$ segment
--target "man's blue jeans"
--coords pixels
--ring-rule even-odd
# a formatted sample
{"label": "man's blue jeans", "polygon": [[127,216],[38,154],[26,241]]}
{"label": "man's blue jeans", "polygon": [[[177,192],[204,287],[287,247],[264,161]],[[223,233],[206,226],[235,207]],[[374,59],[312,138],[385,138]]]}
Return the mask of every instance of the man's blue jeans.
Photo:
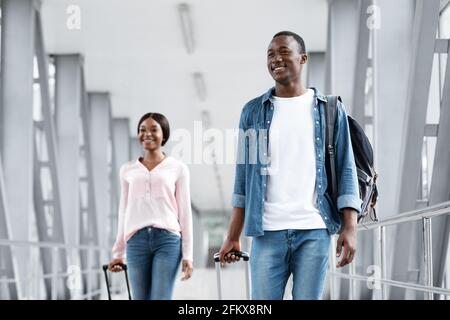
{"label": "man's blue jeans", "polygon": [[292,295],[294,300],[321,300],[328,263],[328,257],[331,237],[326,229],[314,229],[312,230],[297,230],[265,231],[263,236],[253,237],[250,264],[251,262],[252,299],[259,300],[279,300],[283,299],[286,284],[291,272],[293,277],[293,284]]}
{"label": "man's blue jeans", "polygon": [[136,232],[127,242],[127,262],[133,299],[138,300],[170,300],[172,296],[174,284],[181,258],[181,238],[175,234],[163,229],[145,227]]}

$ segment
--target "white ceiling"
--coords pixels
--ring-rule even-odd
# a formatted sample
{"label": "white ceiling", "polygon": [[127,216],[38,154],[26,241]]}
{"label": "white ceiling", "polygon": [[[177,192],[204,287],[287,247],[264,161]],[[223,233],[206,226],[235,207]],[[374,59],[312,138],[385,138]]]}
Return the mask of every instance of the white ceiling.
{"label": "white ceiling", "polygon": [[[304,39],[308,51],[324,51],[326,46],[327,0],[188,0],[192,19],[195,48],[192,54],[187,53],[184,44],[177,6],[182,1],[168,0],[43,0],[42,11],[45,45],[49,53],[81,53],[85,58],[85,78],[88,91],[110,91],[113,116],[130,118],[131,134],[135,134],[135,125],[142,114],[151,111],[164,113],[168,118],[173,132],[180,128],[187,129],[193,135],[194,120],[201,120],[202,109],[210,112],[211,126],[223,132],[237,127],[240,111],[245,102],[267,90],[274,83],[266,69],[266,49],[274,33],[283,30],[291,30],[300,34]],[[206,164],[190,164],[191,174],[192,200],[200,210],[229,209],[234,177],[234,168],[228,161],[218,166],[223,195],[222,202],[213,166]],[[78,5],[81,11],[81,29],[71,31],[65,26],[69,15],[66,11],[69,5]],[[207,95],[203,103],[197,96],[193,78],[193,72],[201,72],[204,76]]]}

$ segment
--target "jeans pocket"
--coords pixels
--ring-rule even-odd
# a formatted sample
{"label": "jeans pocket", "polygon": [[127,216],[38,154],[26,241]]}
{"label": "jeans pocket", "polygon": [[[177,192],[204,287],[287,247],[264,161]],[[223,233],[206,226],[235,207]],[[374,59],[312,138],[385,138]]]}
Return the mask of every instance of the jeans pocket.
{"label": "jeans pocket", "polygon": [[180,235],[176,234],[175,233],[170,231],[166,229],[161,229],[161,232],[165,235],[169,237],[172,237],[177,239],[181,239]]}
{"label": "jeans pocket", "polygon": [[142,228],[135,232],[127,241],[127,245],[129,245],[131,243],[135,243],[135,242],[140,240],[144,238],[145,234],[145,232],[146,228]]}

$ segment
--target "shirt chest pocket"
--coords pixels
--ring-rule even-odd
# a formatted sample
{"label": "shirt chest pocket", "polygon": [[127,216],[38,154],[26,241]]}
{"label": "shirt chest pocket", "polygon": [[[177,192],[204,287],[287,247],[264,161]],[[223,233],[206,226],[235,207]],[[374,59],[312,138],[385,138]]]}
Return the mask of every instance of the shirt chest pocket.
{"label": "shirt chest pocket", "polygon": [[249,164],[255,164],[259,162],[263,163],[264,160],[267,156],[267,137],[268,133],[265,127],[264,122],[258,122],[250,125],[246,131],[244,132],[246,140],[246,157]]}

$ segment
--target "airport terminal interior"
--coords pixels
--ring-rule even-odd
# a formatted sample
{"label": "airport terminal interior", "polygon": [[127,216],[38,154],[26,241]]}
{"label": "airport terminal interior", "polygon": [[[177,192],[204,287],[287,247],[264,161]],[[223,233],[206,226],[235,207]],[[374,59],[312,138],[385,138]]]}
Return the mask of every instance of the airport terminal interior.
{"label": "airport terminal interior", "polygon": [[[302,75],[305,85],[341,97],[347,111],[363,128],[372,145],[379,197],[376,206],[377,221],[359,222],[356,257],[350,265],[337,270],[335,253],[336,234],[333,238],[323,300],[450,300],[450,62],[450,0],[440,0],[15,0],[0,0],[0,300],[107,300],[108,295],[102,266],[110,261],[117,232],[120,191],[119,170],[122,165],[144,155],[135,131],[140,117],[147,112],[163,113],[169,120],[172,135],[162,151],[186,164],[189,169],[193,223],[194,271],[191,280],[181,281],[181,267],[175,282],[173,300],[215,300],[219,298],[216,267],[213,256],[220,248],[226,236],[231,214],[239,117],[245,103],[267,91],[275,84],[267,69],[267,48],[274,34],[283,30],[293,31],[304,38],[308,59]],[[223,299],[246,299],[246,261],[221,268]],[[129,299],[123,273],[109,274],[112,299]],[[252,238],[242,235],[242,249],[250,252]],[[284,298],[291,299],[292,279],[289,279]]]}

